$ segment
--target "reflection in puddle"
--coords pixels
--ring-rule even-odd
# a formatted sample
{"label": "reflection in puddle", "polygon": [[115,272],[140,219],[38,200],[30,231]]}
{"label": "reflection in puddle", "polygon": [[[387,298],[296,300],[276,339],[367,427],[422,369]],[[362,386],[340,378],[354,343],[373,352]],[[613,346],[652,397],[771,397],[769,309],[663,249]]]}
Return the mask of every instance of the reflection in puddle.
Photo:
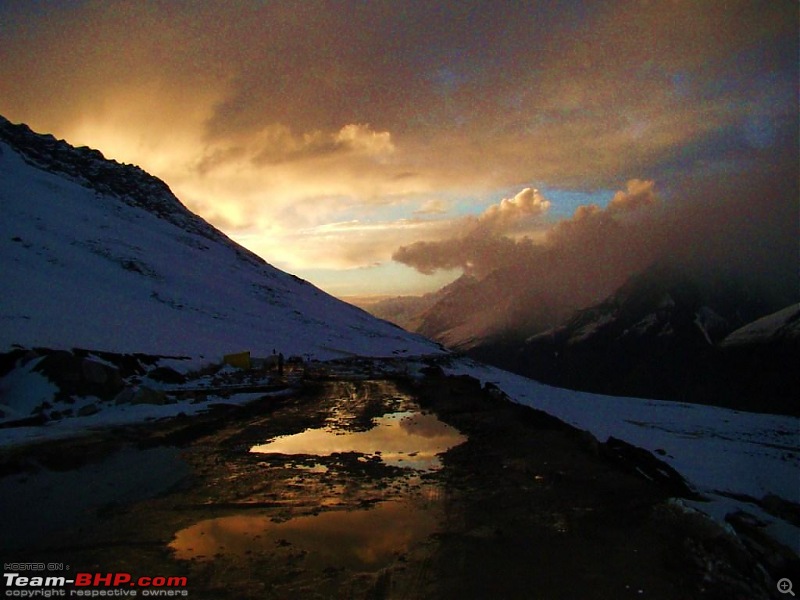
{"label": "reflection in puddle", "polygon": [[317,463],[310,465],[288,463],[283,466],[286,468],[290,468],[311,473],[327,473],[329,470],[327,466]]}
{"label": "reflection in puddle", "polygon": [[409,503],[388,501],[367,510],[328,512],[313,516],[298,517],[282,523],[275,522],[267,517],[244,515],[205,520],[178,532],[170,545],[177,559],[211,560],[218,554],[242,557],[257,552],[274,552],[284,546],[292,553],[303,552],[305,565],[310,568],[343,567],[358,571],[376,571],[386,566],[416,543],[426,538],[436,530],[437,520],[433,510],[416,508]]}
{"label": "reflection in puddle", "polygon": [[339,452],[355,452],[379,457],[385,464],[419,470],[436,470],[440,465],[437,454],[466,441],[466,437],[452,427],[439,420],[435,415],[416,412],[400,412],[388,414],[373,420],[374,427],[367,431],[347,432],[335,431],[326,428],[310,429],[298,434],[279,437],[270,442],[252,447],[250,452],[294,455],[298,454],[324,456]]}

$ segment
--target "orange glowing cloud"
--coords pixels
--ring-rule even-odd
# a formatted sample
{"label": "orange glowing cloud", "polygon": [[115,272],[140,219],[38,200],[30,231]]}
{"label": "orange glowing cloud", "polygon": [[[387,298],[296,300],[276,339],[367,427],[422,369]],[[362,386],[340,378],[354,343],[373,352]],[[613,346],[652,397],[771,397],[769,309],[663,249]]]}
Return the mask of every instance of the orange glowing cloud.
{"label": "orange glowing cloud", "polygon": [[[65,3],[37,11],[23,3],[0,7],[0,114],[80,145],[89,145],[118,160],[135,163],[165,180],[188,207],[276,262],[305,266],[323,254],[307,247],[325,247],[326,265],[368,265],[388,260],[390,240],[396,248],[424,240],[446,239],[446,225],[430,225],[436,236],[424,239],[407,221],[445,217],[454,206],[440,198],[488,198],[509,189],[540,188],[609,189],[636,177],[669,183],[707,177],[732,169],[764,171],[787,146],[795,153],[797,64],[796,7],[790,2],[755,3],[745,0],[722,3],[625,1],[610,3],[553,2],[528,4],[466,3],[263,3],[238,0],[230,2],[160,3],[98,2]],[[547,207],[532,191],[474,218],[506,231],[512,220],[522,236]],[[335,239],[325,225],[353,221],[398,225],[390,229],[340,231]],[[629,189],[627,202],[646,200],[646,190]],[[481,214],[486,205],[477,201],[459,213]]]}

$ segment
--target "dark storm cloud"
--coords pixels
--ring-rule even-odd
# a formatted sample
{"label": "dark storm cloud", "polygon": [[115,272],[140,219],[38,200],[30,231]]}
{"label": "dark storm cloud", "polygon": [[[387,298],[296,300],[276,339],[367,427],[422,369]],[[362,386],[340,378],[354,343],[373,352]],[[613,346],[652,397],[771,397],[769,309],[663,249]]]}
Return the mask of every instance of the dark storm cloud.
{"label": "dark storm cloud", "polygon": [[[113,119],[120,135],[159,135],[171,129],[191,129],[211,150],[280,125],[293,136],[330,135],[352,123],[388,132],[431,167],[439,181],[475,180],[476,169],[494,173],[502,184],[535,178],[556,185],[604,184],[642,175],[642,168],[670,160],[681,147],[699,144],[721,128],[740,128],[754,144],[770,144],[770,131],[784,126],[796,91],[795,65],[786,56],[796,57],[796,7],[790,2],[629,2],[602,3],[546,2],[537,3],[455,2],[434,3],[286,2],[171,3],[83,2],[39,12],[17,8],[9,17],[0,46],[5,57],[0,80],[1,111],[63,131],[94,120]],[[304,161],[309,154],[290,150],[283,157],[266,147],[267,160]],[[336,146],[320,145],[316,152],[334,152]],[[146,105],[146,110],[130,107],[132,101]]]}
{"label": "dark storm cloud", "polygon": [[397,249],[393,258],[426,273],[459,267],[481,279],[491,275],[508,284],[508,295],[515,297],[519,314],[534,314],[540,305],[560,307],[565,313],[603,299],[632,275],[655,263],[671,264],[703,276],[725,277],[743,285],[777,305],[797,300],[800,289],[798,277],[798,199],[800,195],[796,166],[791,162],[797,150],[785,147],[784,159],[763,171],[740,173],[692,187],[677,188],[669,200],[660,199],[651,181],[629,181],[626,191],[617,193],[606,209],[593,205],[579,206],[572,218],[553,225],[542,243],[532,243],[530,239],[514,240],[502,235],[453,237],[435,242],[419,242]]}
{"label": "dark storm cloud", "polygon": [[[543,246],[534,245],[530,238],[514,239],[508,235],[518,229],[521,221],[531,224],[531,219],[544,214],[550,204],[537,190],[526,188],[514,197],[490,206],[479,217],[468,217],[453,223],[453,235],[434,242],[421,241],[398,249],[392,258],[427,274],[440,270],[460,268],[481,277],[497,269],[510,267],[517,263],[523,263],[543,253]],[[605,210],[596,205],[585,205],[578,208],[572,218],[557,223],[548,230],[545,247],[558,248],[561,253],[572,253],[574,248],[582,248],[588,253],[596,252],[604,238],[616,235],[629,219],[642,217],[641,213],[655,208],[658,204],[653,181],[630,180],[625,191],[617,192]]]}

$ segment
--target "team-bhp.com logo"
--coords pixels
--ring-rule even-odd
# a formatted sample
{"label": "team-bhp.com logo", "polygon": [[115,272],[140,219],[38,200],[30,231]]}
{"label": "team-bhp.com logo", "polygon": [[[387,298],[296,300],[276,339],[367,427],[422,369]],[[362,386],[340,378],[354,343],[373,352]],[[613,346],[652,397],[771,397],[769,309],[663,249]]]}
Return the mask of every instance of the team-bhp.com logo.
{"label": "team-bhp.com logo", "polygon": [[106,573],[93,573],[79,572],[69,577],[49,575],[25,575],[18,573],[4,573],[5,596],[22,598],[79,597],[175,597],[188,596],[186,577],[174,576],[147,576],[135,577],[126,572]]}

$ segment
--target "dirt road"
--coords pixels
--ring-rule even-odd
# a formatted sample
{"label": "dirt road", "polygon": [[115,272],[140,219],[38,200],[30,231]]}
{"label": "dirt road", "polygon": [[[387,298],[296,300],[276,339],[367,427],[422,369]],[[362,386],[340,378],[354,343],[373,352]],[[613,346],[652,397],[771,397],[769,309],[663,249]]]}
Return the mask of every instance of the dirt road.
{"label": "dirt road", "polygon": [[689,492],[669,473],[658,482],[643,476],[648,467],[633,450],[606,445],[548,416],[511,403],[469,378],[449,378],[432,371],[424,381],[340,379],[333,374],[307,380],[304,390],[291,397],[265,399],[242,408],[223,407],[200,417],[114,431],[3,455],[1,487],[4,519],[17,525],[5,529],[0,551],[5,562],[61,563],[68,572],[107,572],[186,577],[184,588],[169,590],[197,598],[774,598],[769,582],[745,548],[717,525],[680,508],[671,498]]}

